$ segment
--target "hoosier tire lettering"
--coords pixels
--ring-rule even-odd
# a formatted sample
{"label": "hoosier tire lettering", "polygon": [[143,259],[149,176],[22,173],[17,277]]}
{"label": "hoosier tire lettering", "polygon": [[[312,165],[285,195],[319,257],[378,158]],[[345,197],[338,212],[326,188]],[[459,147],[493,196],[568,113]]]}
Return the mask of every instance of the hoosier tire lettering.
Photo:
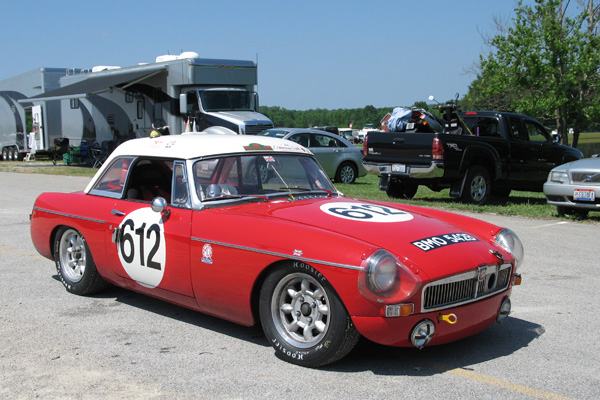
{"label": "hoosier tire lettering", "polygon": [[261,289],[259,303],[260,319],[266,336],[279,357],[296,364],[309,367],[318,367],[337,361],[349,353],[358,341],[359,335],[342,303],[324,275],[308,264],[296,261],[287,263],[271,272],[267,277]]}

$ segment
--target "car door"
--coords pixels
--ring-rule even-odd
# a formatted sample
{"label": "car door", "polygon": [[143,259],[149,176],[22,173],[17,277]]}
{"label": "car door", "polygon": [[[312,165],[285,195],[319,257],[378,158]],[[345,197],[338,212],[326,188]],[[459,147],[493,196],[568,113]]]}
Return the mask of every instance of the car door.
{"label": "car door", "polygon": [[342,161],[344,156],[343,152],[343,148],[339,146],[339,141],[332,137],[326,135],[315,133],[311,133],[309,136],[309,148],[314,154],[317,159],[330,178],[334,177],[338,166]]}
{"label": "car door", "polygon": [[516,186],[525,188],[536,180],[536,156],[533,151],[538,145],[530,142],[527,132],[520,117],[515,115],[508,117],[509,126],[508,133],[510,143],[509,166],[509,172],[508,176],[510,181]]}
{"label": "car door", "polygon": [[[109,168],[91,193],[107,195],[113,199],[100,211],[106,220],[106,257],[114,271],[134,287],[138,284],[145,288],[156,290],[158,297],[165,297],[165,291],[193,297],[189,258],[190,246],[191,212],[189,206],[183,162],[163,159],[139,159],[125,158],[116,160]],[[167,202],[167,207],[161,211],[153,210],[151,201],[157,197],[163,197]],[[115,183],[117,178],[121,182]]]}
{"label": "car door", "polygon": [[536,179],[541,182],[544,182],[547,178],[549,171],[562,163],[562,153],[553,142],[551,135],[547,132],[545,128],[534,121],[524,119],[523,124],[528,135],[529,140],[531,144],[532,153],[535,171],[534,172]]}

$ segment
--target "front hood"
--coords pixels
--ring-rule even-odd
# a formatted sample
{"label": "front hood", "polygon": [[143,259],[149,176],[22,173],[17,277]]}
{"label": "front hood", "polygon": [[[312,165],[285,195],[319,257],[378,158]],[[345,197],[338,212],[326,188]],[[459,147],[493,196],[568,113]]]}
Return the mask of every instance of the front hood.
{"label": "front hood", "polygon": [[264,115],[257,112],[249,111],[220,111],[218,112],[208,112],[207,114],[217,118],[219,118],[237,125],[241,123],[253,123],[261,122],[267,124],[272,124],[269,118]]}
{"label": "front hood", "polygon": [[[471,218],[441,211],[395,204],[343,198],[329,199],[270,202],[266,212],[269,217],[289,222],[301,229],[316,229],[328,231],[334,234],[352,238],[363,243],[365,251],[383,248],[393,253],[408,267],[415,271],[424,272],[431,278],[437,278],[476,268],[480,265],[498,263],[498,259],[490,253],[490,249],[500,251],[507,261],[512,257],[493,242],[493,237],[501,229],[494,225]],[[327,243],[315,243],[312,245],[327,246]],[[261,207],[260,214],[266,211]],[[288,236],[287,240],[294,240]]]}

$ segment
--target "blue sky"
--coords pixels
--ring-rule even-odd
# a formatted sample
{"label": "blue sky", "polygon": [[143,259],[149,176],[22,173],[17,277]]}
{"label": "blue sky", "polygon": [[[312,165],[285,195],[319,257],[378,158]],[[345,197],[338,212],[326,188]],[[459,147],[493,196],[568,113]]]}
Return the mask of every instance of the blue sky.
{"label": "blue sky", "polygon": [[0,0],[5,5],[0,30],[3,39],[0,44],[0,80],[40,67],[90,68],[96,65],[130,66],[142,62],[153,62],[158,55],[195,51],[202,57],[258,60],[259,78],[258,90],[261,104],[299,110],[318,108],[328,109],[411,105],[433,94],[441,101],[453,98],[455,93],[465,94],[474,76],[467,72],[483,53],[488,52],[481,34],[494,34],[494,16],[509,22],[514,15],[515,0],[442,0],[300,1],[270,0],[114,1],[43,1],[11,2]]}

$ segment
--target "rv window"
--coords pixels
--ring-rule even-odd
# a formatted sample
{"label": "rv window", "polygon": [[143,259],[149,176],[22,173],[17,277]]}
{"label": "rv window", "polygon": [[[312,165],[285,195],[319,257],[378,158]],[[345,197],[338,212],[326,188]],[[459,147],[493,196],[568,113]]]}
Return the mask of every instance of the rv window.
{"label": "rv window", "polygon": [[73,98],[75,99],[70,99],[70,108],[73,109],[78,109],[79,107],[79,99],[77,98]]}

